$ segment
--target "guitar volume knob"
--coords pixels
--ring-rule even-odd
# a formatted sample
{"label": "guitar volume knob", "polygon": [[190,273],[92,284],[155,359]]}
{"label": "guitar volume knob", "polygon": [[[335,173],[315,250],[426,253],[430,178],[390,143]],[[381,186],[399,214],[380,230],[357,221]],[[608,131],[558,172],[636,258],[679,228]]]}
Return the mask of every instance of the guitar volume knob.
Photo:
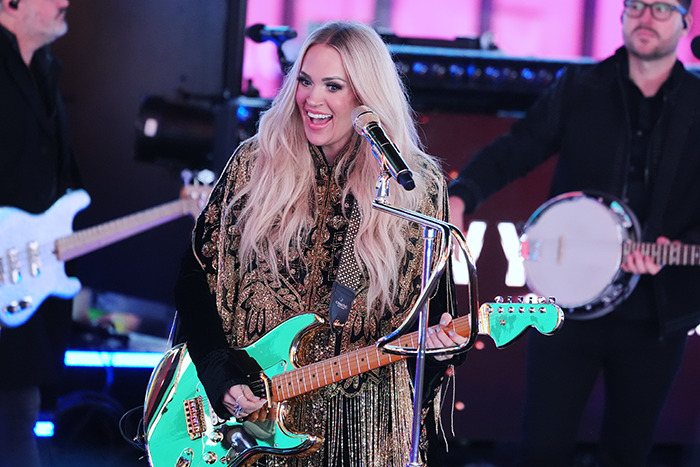
{"label": "guitar volume knob", "polygon": [[216,443],[220,443],[224,438],[223,434],[220,430],[216,430],[211,433],[209,437],[212,442]]}

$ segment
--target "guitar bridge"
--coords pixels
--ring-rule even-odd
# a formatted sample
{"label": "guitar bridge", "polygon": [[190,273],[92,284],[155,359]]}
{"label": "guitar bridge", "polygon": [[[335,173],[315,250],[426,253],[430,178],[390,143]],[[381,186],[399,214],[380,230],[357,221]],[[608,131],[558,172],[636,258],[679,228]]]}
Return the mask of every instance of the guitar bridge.
{"label": "guitar bridge", "polygon": [[187,429],[188,434],[191,440],[199,439],[206,430],[206,422],[203,405],[202,396],[198,396],[192,399],[187,399],[183,402]]}

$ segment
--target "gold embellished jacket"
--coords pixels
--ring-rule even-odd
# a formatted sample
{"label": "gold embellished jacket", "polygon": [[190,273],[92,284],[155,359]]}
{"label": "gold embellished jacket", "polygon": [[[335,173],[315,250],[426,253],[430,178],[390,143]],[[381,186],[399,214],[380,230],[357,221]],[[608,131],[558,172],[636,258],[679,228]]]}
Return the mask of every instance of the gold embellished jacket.
{"label": "gold embellished jacket", "polygon": [[[190,294],[180,302],[191,302],[190,307],[179,303],[177,309],[190,329],[185,332],[193,359],[207,391],[223,395],[227,388],[242,381],[236,363],[225,363],[226,358],[211,358],[211,347],[223,344],[222,333],[229,348],[233,349],[251,344],[280,324],[294,316],[311,312],[327,320],[331,295],[349,222],[341,201],[341,188],[320,150],[310,145],[310,153],[315,162],[317,186],[316,196],[317,220],[303,247],[303,258],[293,258],[288,266],[280,259],[280,275],[274,275],[264,258],[256,258],[251,265],[242,265],[236,252],[241,238],[236,219],[246,201],[245,197],[231,204],[234,195],[249,182],[254,162],[252,144],[249,140],[239,147],[224,171],[197,223],[193,237],[193,252],[204,273],[210,297],[202,297],[197,311],[183,309],[197,306],[193,301],[192,287],[185,287]],[[404,466],[408,461],[411,447],[412,399],[412,379],[406,359],[329,385],[293,399],[285,421],[286,426],[296,431],[318,435],[324,439],[324,445],[316,452],[306,457],[294,458],[266,456],[262,465],[347,466]],[[422,227],[410,223],[402,239],[408,246],[400,271],[395,304],[380,317],[368,318],[366,278],[361,278],[358,292],[342,330],[336,333],[324,325],[307,335],[296,355],[298,366],[326,359],[373,344],[400,324],[420,292],[423,251]],[[420,204],[419,212],[444,219],[448,213],[446,199],[438,199],[438,189],[434,186]],[[426,392],[432,396],[444,373],[446,365],[431,365],[433,387],[427,387]],[[443,280],[439,293],[445,301],[452,285]],[[218,312],[218,329],[191,329],[217,325],[211,316]],[[215,408],[228,416],[222,404]],[[209,310],[204,310],[201,303],[210,303]],[[192,313],[200,314],[195,325]]]}

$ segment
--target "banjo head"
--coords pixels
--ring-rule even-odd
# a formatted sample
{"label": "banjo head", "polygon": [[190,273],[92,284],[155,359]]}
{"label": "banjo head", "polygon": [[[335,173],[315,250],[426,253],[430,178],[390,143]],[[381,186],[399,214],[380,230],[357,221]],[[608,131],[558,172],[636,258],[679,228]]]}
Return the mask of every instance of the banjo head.
{"label": "banjo head", "polygon": [[622,247],[624,241],[639,238],[639,228],[635,216],[620,202],[599,196],[592,196],[582,192],[572,192],[555,197],[543,204],[527,221],[520,239],[520,247],[528,287],[539,295],[554,297],[567,316],[574,319],[591,319],[608,313],[621,301],[627,297],[639,278],[621,271]]}

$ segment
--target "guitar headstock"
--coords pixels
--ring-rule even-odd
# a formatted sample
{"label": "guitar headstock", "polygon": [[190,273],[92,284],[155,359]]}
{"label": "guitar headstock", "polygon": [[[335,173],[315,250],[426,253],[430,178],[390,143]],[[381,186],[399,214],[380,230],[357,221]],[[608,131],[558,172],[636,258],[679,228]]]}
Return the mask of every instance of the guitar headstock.
{"label": "guitar headstock", "polygon": [[482,304],[479,309],[479,333],[491,336],[497,347],[505,346],[521,335],[528,326],[536,328],[540,333],[550,335],[560,327],[564,319],[564,314],[560,307],[554,303],[554,299],[541,297],[535,298],[529,297],[519,297],[515,303],[509,296],[506,301],[501,297],[496,297],[494,302]]}
{"label": "guitar headstock", "polygon": [[181,190],[180,199],[184,201],[185,209],[192,217],[197,218],[205,206],[212,190],[212,186],[206,185],[186,185]]}

